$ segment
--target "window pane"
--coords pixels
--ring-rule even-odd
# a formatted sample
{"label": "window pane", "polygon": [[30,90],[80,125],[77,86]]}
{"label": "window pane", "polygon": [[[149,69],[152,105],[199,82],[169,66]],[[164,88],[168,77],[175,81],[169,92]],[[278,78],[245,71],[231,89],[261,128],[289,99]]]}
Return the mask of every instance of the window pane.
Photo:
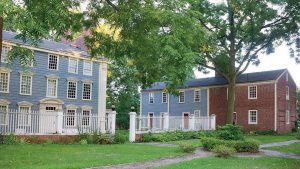
{"label": "window pane", "polygon": [[68,82],[68,98],[76,98],[76,92],[77,86],[76,88],[77,84],[76,82]]}
{"label": "window pane", "polygon": [[67,110],[66,123],[67,126],[75,126],[75,114],[76,110]]}
{"label": "window pane", "polygon": [[182,103],[184,102],[184,92],[180,92],[179,95],[180,93],[179,98],[179,102]]}
{"label": "window pane", "polygon": [[162,101],[163,103],[167,103],[168,101],[167,97],[168,99],[168,94],[164,92],[162,94]]}
{"label": "window pane", "polygon": [[90,110],[83,110],[82,115],[82,125],[85,126],[89,126],[90,124]]}
{"label": "window pane", "polygon": [[49,63],[48,68],[52,70],[57,70],[58,58],[58,56],[53,55],[49,55],[49,60],[48,61]]}
{"label": "window pane", "polygon": [[194,97],[195,101],[194,99],[195,102],[200,102],[200,92],[201,91],[197,90],[194,92],[195,98]]}
{"label": "window pane", "polygon": [[8,81],[9,83],[8,79],[9,81],[8,77],[8,73],[0,73],[0,92],[8,92]]}
{"label": "window pane", "polygon": [[84,83],[83,86],[83,99],[86,100],[90,100],[91,98],[91,84],[87,83]]}
{"label": "window pane", "polygon": [[54,97],[56,97],[56,93],[57,81],[56,79],[48,79],[48,83],[47,96]]}
{"label": "window pane", "polygon": [[149,93],[149,103],[154,103],[154,93],[150,92],[152,93]]}
{"label": "window pane", "polygon": [[74,59],[69,59],[69,63],[68,72],[73,73],[78,73],[78,69],[77,71],[78,67],[78,60]]}
{"label": "window pane", "polygon": [[21,86],[20,93],[23,94],[31,94],[31,76],[21,76],[21,84],[20,88]]}
{"label": "window pane", "polygon": [[92,75],[92,62],[88,61],[84,61],[83,70],[83,74],[86,75]]}

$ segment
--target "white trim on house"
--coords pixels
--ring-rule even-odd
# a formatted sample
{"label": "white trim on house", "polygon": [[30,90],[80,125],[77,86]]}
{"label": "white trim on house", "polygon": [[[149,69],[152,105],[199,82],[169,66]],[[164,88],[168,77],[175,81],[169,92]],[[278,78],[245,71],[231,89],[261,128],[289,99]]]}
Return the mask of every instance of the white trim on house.
{"label": "white trim on house", "polygon": [[[180,89],[178,99],[178,103],[185,103],[185,91],[181,90]],[[183,102],[180,97],[182,92],[183,94]]]}
{"label": "white trim on house", "polygon": [[[46,97],[53,98],[57,98],[57,94],[58,84],[58,78],[52,78],[48,77],[47,80],[46,96]],[[56,86],[55,91],[55,96],[48,95],[49,93],[48,94],[49,84],[49,80],[55,80],[56,81],[55,88]]]}
{"label": "white trim on house", "polygon": [[211,115],[210,114],[210,89],[207,89],[207,116]]}
{"label": "white trim on house", "polygon": [[[257,124],[258,122],[258,111],[256,110],[248,110],[248,124]],[[251,113],[254,113],[252,112],[256,112],[256,116],[255,114],[256,118],[256,121],[254,122],[250,121],[252,120],[251,117]]]}
{"label": "white trim on house", "polygon": [[[104,118],[106,114],[106,95],[107,77],[107,63],[104,62],[99,64],[99,67],[98,72],[99,70],[98,77],[98,98],[96,98],[98,102],[98,112],[97,112],[99,117],[103,117]],[[100,125],[98,121],[98,125],[100,128],[100,132],[105,132],[105,123],[100,123]],[[92,87],[91,90],[91,100],[93,95]]]}
{"label": "white trim on house", "polygon": [[274,131],[277,131],[277,83],[275,83],[274,86],[274,91],[275,89],[274,94]]}
{"label": "white trim on house", "polygon": [[[79,71],[78,70],[79,59],[77,59],[69,57],[68,62],[68,73],[78,74]],[[75,70],[73,70],[75,71],[71,70],[71,66],[74,67],[76,66]],[[75,63],[76,62],[76,65],[71,65],[71,63]],[[71,61],[75,61],[75,62],[71,62]]]}
{"label": "white trim on house", "polygon": [[[257,99],[257,93],[258,95],[257,89],[257,85],[250,85],[252,86],[248,86],[248,98],[249,100],[253,99]],[[252,88],[255,87],[255,97],[251,97],[251,90],[250,89]]]}
{"label": "white trim on house", "polygon": [[[18,104],[18,109],[21,114],[18,114],[18,118],[17,125],[18,129],[19,127],[30,126],[31,124],[31,108],[32,104],[31,103],[29,104],[26,105],[26,104],[21,105],[23,104]],[[22,108],[28,108],[28,112],[21,111]],[[24,125],[24,122],[28,122],[26,123]],[[27,114],[29,115],[26,115]],[[28,120],[25,120],[26,119]]]}
{"label": "white trim on house", "polygon": [[[83,60],[83,75],[92,76],[93,72],[93,61],[91,61]],[[89,72],[87,72],[85,71],[89,69],[86,69],[87,65],[87,62],[90,62],[90,66],[89,70],[90,68]]]}
{"label": "white trim on house", "polygon": [[6,68],[4,67],[0,67],[0,73],[8,74],[7,75],[7,90],[5,91],[0,91],[0,93],[9,93],[10,89],[10,77],[11,69]]}
{"label": "white trim on house", "polygon": [[[81,123],[82,128],[83,127],[87,127],[91,126],[91,109],[82,109],[81,114],[82,112],[81,116],[82,114]],[[88,111],[89,113],[88,117],[87,115],[84,115],[84,111]],[[88,122],[88,124],[83,125],[84,123],[85,122]],[[87,120],[85,121],[84,120],[84,118],[87,118]]]}
{"label": "white trim on house", "polygon": [[[26,74],[20,73],[20,86],[19,84],[20,88],[19,93],[21,95],[32,95],[32,81],[33,79],[32,74]],[[31,77],[30,78],[30,80],[29,93],[22,93],[22,84],[23,76]]]}
{"label": "white trim on house", "polygon": [[290,96],[289,91],[289,86],[286,85],[285,90],[286,88],[285,94],[286,92],[286,100],[289,100],[290,99],[289,94]]}

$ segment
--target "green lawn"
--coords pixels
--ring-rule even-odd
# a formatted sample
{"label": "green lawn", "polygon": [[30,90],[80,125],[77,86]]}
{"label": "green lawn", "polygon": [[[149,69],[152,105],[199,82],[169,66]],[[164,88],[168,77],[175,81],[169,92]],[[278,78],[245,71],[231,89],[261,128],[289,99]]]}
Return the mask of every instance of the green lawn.
{"label": "green lawn", "polygon": [[208,169],[299,169],[300,164],[300,160],[289,159],[272,157],[249,158],[242,158],[234,157],[226,159],[222,158],[212,157],[208,157],[210,158],[195,159],[195,160],[183,162],[166,166],[167,167],[160,167],[158,168],[167,169],[195,169],[199,168]]}
{"label": "green lawn", "polygon": [[108,165],[141,161],[157,159],[162,157],[182,155],[183,154],[178,147],[162,147],[147,145],[128,144],[120,145],[65,145],[54,144],[50,145],[0,145],[0,168],[22,168],[26,169],[31,168],[51,168],[55,169],[72,168],[78,168]]}
{"label": "green lawn", "polygon": [[278,151],[282,152],[291,153],[295,154],[300,155],[300,143],[298,143],[300,142],[284,146],[272,147],[266,148],[266,149]]}
{"label": "green lawn", "polygon": [[178,145],[185,144],[190,144],[198,147],[202,146],[202,144],[200,140],[201,139],[193,139],[189,140],[181,140],[177,141],[165,142],[168,144],[174,144]]}
{"label": "green lawn", "polygon": [[254,139],[260,141],[261,144],[263,144],[275,142],[279,142],[291,140],[295,140],[296,139],[295,136],[291,135],[256,135],[252,136],[246,136],[246,139]]}

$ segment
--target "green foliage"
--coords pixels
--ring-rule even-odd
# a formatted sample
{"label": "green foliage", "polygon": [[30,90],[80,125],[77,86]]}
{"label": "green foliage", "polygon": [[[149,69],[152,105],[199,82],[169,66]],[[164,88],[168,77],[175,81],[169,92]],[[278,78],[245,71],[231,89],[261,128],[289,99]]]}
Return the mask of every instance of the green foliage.
{"label": "green foliage", "polygon": [[219,126],[216,132],[216,137],[221,139],[228,140],[242,140],[244,139],[243,134],[241,127],[237,125],[228,124],[220,127]]}
{"label": "green foliage", "polygon": [[10,135],[5,135],[4,138],[3,144],[14,145],[15,144],[19,144],[20,142],[20,140],[16,135],[12,134],[8,134]]}
{"label": "green foliage", "polygon": [[182,151],[186,153],[191,153],[195,151],[197,147],[193,145],[189,144],[180,144],[179,146]]}
{"label": "green foliage", "polygon": [[234,148],[225,146],[226,145],[219,145],[215,146],[212,150],[212,152],[216,153],[216,156],[219,157],[227,158],[234,155],[236,152],[236,150]]}
{"label": "green foliage", "polygon": [[108,134],[106,134],[95,132],[91,134],[87,133],[83,133],[79,135],[81,136],[79,137],[81,141],[84,140],[89,144],[124,144],[128,139],[128,134],[126,133],[118,132],[114,135]]}
{"label": "green foliage", "polygon": [[205,132],[197,131],[190,131],[184,132],[186,131],[181,131],[177,130],[179,131],[168,132],[158,133],[154,134],[149,132],[142,135],[141,139],[140,139],[136,141],[143,142],[149,142],[153,141],[160,142],[165,142],[182,140],[195,139],[199,139],[206,136],[206,134]]}
{"label": "green foliage", "polygon": [[116,133],[114,137],[114,143],[117,144],[123,144],[128,141],[129,137],[128,139],[128,134],[120,133]]}
{"label": "green foliage", "polygon": [[244,152],[257,153],[259,150],[259,142],[255,140],[246,140],[244,141],[237,141],[233,142],[233,145],[236,151],[239,152]]}
{"label": "green foliage", "polygon": [[79,144],[80,142],[80,145],[87,145],[88,143],[89,142],[85,139],[81,139],[83,140],[80,140]]}
{"label": "green foliage", "polygon": [[295,135],[296,139],[300,140],[300,132],[299,132]]}
{"label": "green foliage", "polygon": [[266,131],[255,131],[255,134],[260,135],[279,135],[273,130],[270,130]]}
{"label": "green foliage", "polygon": [[45,145],[49,145],[54,144],[54,141],[50,139],[48,139],[42,144]]}

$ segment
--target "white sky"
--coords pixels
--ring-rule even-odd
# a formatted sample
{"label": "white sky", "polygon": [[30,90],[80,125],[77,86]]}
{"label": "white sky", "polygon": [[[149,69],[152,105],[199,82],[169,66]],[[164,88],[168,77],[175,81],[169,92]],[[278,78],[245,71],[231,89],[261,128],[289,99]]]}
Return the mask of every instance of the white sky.
{"label": "white sky", "polygon": [[[290,57],[289,53],[289,49],[290,48],[285,45],[281,45],[275,49],[275,53],[273,53],[269,55],[263,54],[259,54],[258,57],[259,57],[261,62],[260,62],[259,66],[250,65],[246,71],[246,73],[249,72],[254,72],[265,71],[270,70],[283,69],[287,68],[298,87],[300,87],[300,64],[296,64],[295,60],[291,58]],[[197,78],[207,77],[211,77],[214,76],[214,71],[210,71],[210,73],[208,74],[204,74],[200,72],[196,71],[195,74]]]}

